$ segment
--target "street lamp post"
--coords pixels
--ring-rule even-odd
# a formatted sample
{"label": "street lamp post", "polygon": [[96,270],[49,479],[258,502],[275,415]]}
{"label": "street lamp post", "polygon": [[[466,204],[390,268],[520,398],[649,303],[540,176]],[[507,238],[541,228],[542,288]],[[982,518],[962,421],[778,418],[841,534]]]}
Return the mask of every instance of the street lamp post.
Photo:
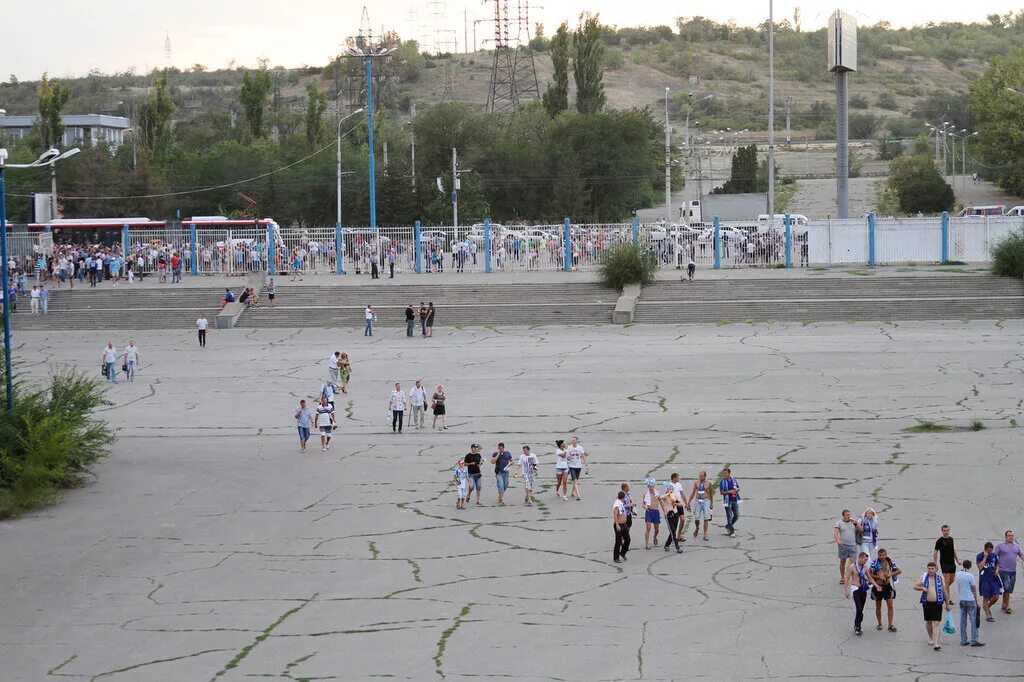
{"label": "street lamp post", "polygon": [[665,91],[665,188],[666,210],[666,231],[672,222],[671,173],[671,146],[670,133],[669,110],[669,96],[670,88],[666,86]]}
{"label": "street lamp post", "polygon": [[689,149],[690,143],[690,117],[693,106],[702,101],[708,100],[713,98],[713,94],[699,98],[699,99],[691,101],[687,106],[686,120],[684,132],[684,148]]}
{"label": "street lamp post", "polygon": [[349,118],[362,112],[363,108],[359,108],[346,116],[339,119],[337,127],[336,150],[336,178],[337,182],[336,186],[337,192],[337,228],[340,230],[342,223],[342,156],[341,139],[342,141],[341,127],[342,123]]}
{"label": "street lamp post", "polygon": [[[55,157],[49,163],[51,175],[51,212],[50,219],[55,221],[58,217],[57,189],[56,172],[56,163],[80,153],[80,149],[76,147],[72,147],[71,149]],[[54,148],[50,150],[56,152]]]}
{"label": "street lamp post", "polygon": [[775,83],[774,60],[774,24],[773,1],[769,0],[769,17],[768,36],[769,58],[769,83],[768,94],[769,102],[768,125],[768,187],[767,208],[769,224],[774,226],[775,218],[775,199],[774,195],[775,185],[775,165],[774,160],[775,148],[775,100],[774,93]]}
{"label": "street lamp post", "polygon": [[57,149],[49,149],[36,160],[29,164],[6,164],[8,153],[6,149],[0,148],[0,259],[2,263],[0,267],[0,283],[3,295],[3,324],[6,394],[6,408],[8,412],[13,412],[13,372],[11,352],[11,335],[10,320],[11,310],[9,292],[9,286],[10,276],[8,262],[6,211],[5,168],[34,168],[44,166],[56,160],[61,155]]}
{"label": "street lamp post", "polygon": [[368,140],[369,151],[368,162],[369,186],[369,209],[370,227],[376,231],[377,227],[376,220],[376,195],[374,138],[373,115],[374,111],[372,83],[373,83],[372,68],[372,59],[385,57],[393,52],[395,48],[380,47],[374,51],[352,47],[348,50],[350,56],[362,58],[365,63],[367,83],[366,90],[367,94]]}

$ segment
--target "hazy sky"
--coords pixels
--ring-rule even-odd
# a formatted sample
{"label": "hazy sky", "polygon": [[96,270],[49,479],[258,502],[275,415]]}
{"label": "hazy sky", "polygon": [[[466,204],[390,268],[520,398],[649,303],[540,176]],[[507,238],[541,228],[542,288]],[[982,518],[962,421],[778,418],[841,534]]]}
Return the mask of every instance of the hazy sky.
{"label": "hazy sky", "polygon": [[[0,26],[7,27],[0,51],[0,78],[37,79],[44,70],[55,76],[82,75],[95,67],[105,72],[123,71],[133,65],[139,73],[165,65],[165,35],[171,38],[171,64],[183,68],[198,62],[219,69],[233,60],[239,65],[253,66],[259,57],[267,57],[272,65],[323,65],[336,53],[346,36],[358,33],[363,5],[368,5],[375,33],[383,26],[420,39],[431,48],[439,25],[456,32],[446,34],[462,50],[465,44],[464,15],[469,18],[469,41],[472,48],[472,20],[493,17],[493,4],[472,0],[375,0],[183,0],[130,3],[101,0],[0,0]],[[603,22],[623,26],[668,24],[673,27],[675,17],[700,15],[752,26],[767,19],[768,3],[764,0],[715,0],[711,3],[681,0],[533,0],[543,8],[531,10],[530,22],[543,21],[549,32],[563,20],[573,21],[583,9],[600,13]],[[983,21],[987,15],[1020,9],[1020,0],[976,0],[969,2],[946,0],[848,0],[845,4],[839,0],[775,0],[776,20],[792,17],[794,8],[800,6],[805,29],[824,26],[829,12],[840,8],[853,11],[862,25],[887,20],[897,26],[932,21]],[[493,32],[492,23],[480,23],[477,28],[478,43]],[[519,0],[508,2],[515,9]],[[416,19],[409,17],[415,7]]]}

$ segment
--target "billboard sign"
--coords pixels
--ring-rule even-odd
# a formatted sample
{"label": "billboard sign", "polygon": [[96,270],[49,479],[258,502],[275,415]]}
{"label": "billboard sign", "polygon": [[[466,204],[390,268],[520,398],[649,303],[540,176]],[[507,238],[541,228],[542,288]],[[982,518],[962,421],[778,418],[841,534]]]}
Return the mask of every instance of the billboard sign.
{"label": "billboard sign", "polygon": [[856,18],[852,15],[838,10],[830,16],[828,28],[828,66],[830,72],[857,71],[857,25]]}

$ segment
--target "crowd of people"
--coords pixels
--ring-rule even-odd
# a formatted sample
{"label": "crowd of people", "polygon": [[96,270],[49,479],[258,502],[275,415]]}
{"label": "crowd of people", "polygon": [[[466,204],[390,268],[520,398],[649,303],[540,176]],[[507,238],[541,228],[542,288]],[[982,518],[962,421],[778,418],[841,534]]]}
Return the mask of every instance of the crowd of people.
{"label": "crowd of people", "polygon": [[[1015,585],[1017,561],[1024,561],[1024,554],[1011,529],[1005,532],[1003,541],[997,544],[986,542],[973,561],[959,556],[949,525],[943,525],[923,574],[912,587],[918,592],[929,645],[936,651],[941,649],[940,634],[955,634],[956,624],[952,615],[955,589],[959,611],[960,645],[965,646],[985,646],[978,638],[983,616],[986,623],[996,622],[991,608],[1002,600],[1001,610],[1006,616],[1014,613],[1010,601]],[[879,547],[880,525],[875,509],[868,507],[858,519],[846,508],[833,528],[833,539],[838,548],[840,584],[844,587],[844,596],[854,603],[854,633],[861,637],[864,610],[869,594],[875,603],[876,630],[883,630],[882,608],[885,603],[887,630],[897,632],[894,620],[894,603],[897,583],[904,572],[885,548]]]}

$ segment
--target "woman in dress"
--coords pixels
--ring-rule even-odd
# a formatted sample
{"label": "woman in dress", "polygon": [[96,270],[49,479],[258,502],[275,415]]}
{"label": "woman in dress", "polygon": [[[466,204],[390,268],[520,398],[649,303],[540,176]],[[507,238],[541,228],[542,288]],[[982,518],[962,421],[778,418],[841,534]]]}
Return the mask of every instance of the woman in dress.
{"label": "woman in dress", "polygon": [[338,371],[341,384],[340,388],[342,392],[347,394],[347,388],[351,373],[351,366],[348,354],[343,352],[338,359]]}
{"label": "woman in dress", "polygon": [[446,398],[443,386],[439,384],[435,392],[432,397],[432,403],[433,417],[432,428],[437,428],[438,417],[441,419],[442,429],[447,430],[446,419],[446,408],[445,404]]}
{"label": "woman in dress", "polygon": [[864,512],[861,522],[863,528],[863,532],[861,550],[869,555],[869,561],[873,562],[877,555],[877,549],[879,525],[876,513],[874,509],[869,507]]}
{"label": "woman in dress", "polygon": [[555,465],[556,485],[555,494],[563,499],[567,501],[569,473],[569,467],[566,447],[563,439],[555,440],[556,449],[555,456]]}
{"label": "woman in dress", "polygon": [[984,544],[983,552],[977,554],[976,563],[979,573],[979,582],[978,591],[982,598],[982,608],[987,622],[994,622],[991,612],[991,606],[999,601],[1002,585],[998,570],[998,562],[994,552],[994,546],[990,541]]}

